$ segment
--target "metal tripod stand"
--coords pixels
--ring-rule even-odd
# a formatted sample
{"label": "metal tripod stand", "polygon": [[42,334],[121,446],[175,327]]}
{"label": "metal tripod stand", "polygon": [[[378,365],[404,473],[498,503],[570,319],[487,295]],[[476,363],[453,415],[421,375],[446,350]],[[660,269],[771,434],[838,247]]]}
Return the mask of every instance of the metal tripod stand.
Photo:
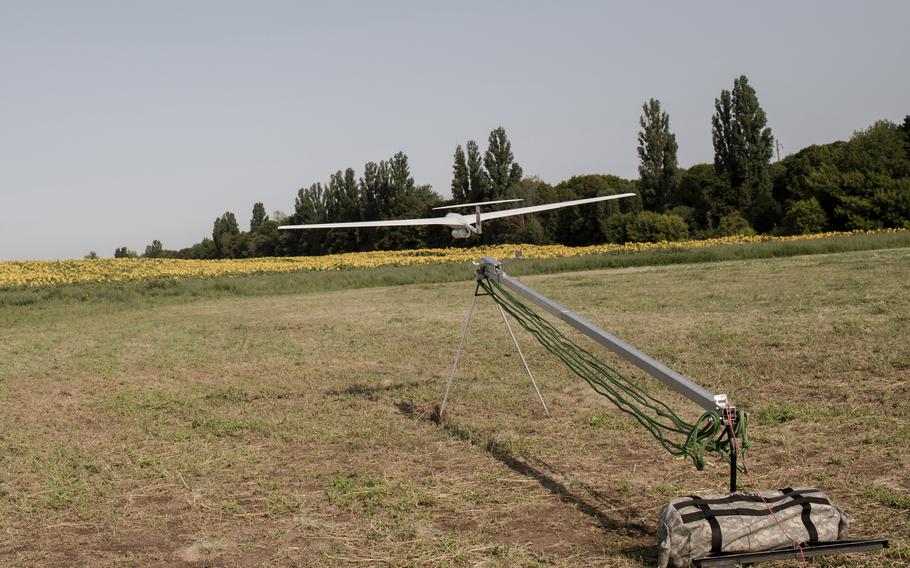
{"label": "metal tripod stand", "polygon": [[[457,370],[463,348],[475,305],[478,296],[487,295],[479,292],[480,286],[478,282],[473,293],[457,350],[455,356],[452,369],[447,381],[442,402],[439,409],[438,417],[441,422],[444,411],[455,374]],[[527,363],[502,307],[496,304],[503,321],[514,345],[522,361],[524,368],[528,375],[546,416],[550,416],[547,407],[539,389],[535,379]]]}

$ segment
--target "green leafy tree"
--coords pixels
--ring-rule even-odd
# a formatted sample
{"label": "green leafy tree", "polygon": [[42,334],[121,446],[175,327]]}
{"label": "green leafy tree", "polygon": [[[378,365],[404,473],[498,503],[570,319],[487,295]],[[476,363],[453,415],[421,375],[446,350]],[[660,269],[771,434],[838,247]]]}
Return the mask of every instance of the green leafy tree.
{"label": "green leafy tree", "polygon": [[469,140],[466,145],[467,153],[467,161],[468,177],[470,189],[469,194],[465,195],[465,200],[471,202],[479,202],[491,200],[490,185],[490,180],[483,166],[483,161],[477,144],[474,140]]}
{"label": "green leafy tree", "polygon": [[904,178],[910,176],[910,159],[903,150],[904,136],[903,128],[888,120],[878,120],[866,129],[854,133],[850,140],[841,150],[841,154],[838,160],[838,166],[840,170],[845,172],[854,171],[874,175],[880,175],[895,179]]}
{"label": "green leafy tree", "polygon": [[162,256],[163,248],[162,243],[158,240],[153,240],[151,244],[146,246],[144,255],[143,256],[147,258],[158,258]]}
{"label": "green leafy tree", "polygon": [[325,186],[324,194],[325,210],[325,220],[328,222],[338,222],[342,221],[345,207],[343,189],[343,174],[340,170],[330,176],[329,181]]}
{"label": "green leafy tree", "polygon": [[454,156],[453,173],[453,177],[451,186],[452,196],[456,202],[467,202],[470,195],[470,180],[466,157],[461,145],[457,145]]}
{"label": "green leafy tree", "polygon": [[[547,215],[547,219],[555,219],[555,240],[562,244],[577,246],[606,242],[607,238],[605,231],[605,222],[613,215],[623,212],[634,212],[641,209],[641,200],[639,196],[596,203],[579,207],[569,207],[556,210]],[[555,186],[559,200],[569,200],[630,192],[638,194],[638,187],[635,182],[608,175],[575,176]]]}
{"label": "green leafy tree", "polygon": [[795,201],[790,203],[787,208],[786,215],[783,222],[783,230],[789,234],[799,234],[814,233],[822,231],[827,224],[827,217],[818,200],[813,197],[808,199]]}
{"label": "green leafy tree", "polygon": [[488,148],[484,155],[484,164],[490,183],[490,198],[499,199],[505,195],[511,185],[518,182],[523,177],[523,172],[519,164],[514,161],[514,156],[511,149],[511,144],[503,127],[498,127],[491,132],[488,139]]}
{"label": "green leafy tree", "polygon": [[608,241],[616,243],[635,242],[656,242],[685,240],[688,236],[688,228],[686,223],[680,216],[669,214],[661,214],[650,211],[639,211],[632,213],[621,213],[610,216],[604,223],[604,228]]}
{"label": "green leafy tree", "polygon": [[88,254],[84,255],[84,259],[89,260],[94,260],[99,258],[96,252],[97,251],[91,250]]}
{"label": "green leafy tree", "polygon": [[755,231],[750,225],[747,219],[739,211],[734,211],[720,218],[716,232],[716,236],[733,236],[742,235],[747,236],[756,235]]}
{"label": "green leafy tree", "polygon": [[[413,213],[407,216],[419,218],[436,216],[436,212],[432,211],[433,207],[440,206],[443,202],[442,197],[428,184],[415,185],[412,196]],[[435,246],[447,246],[451,243],[450,228],[435,226],[419,227],[418,240],[415,245],[420,247]]]}
{"label": "green leafy tree", "polygon": [[[256,202],[253,207],[249,233],[242,240],[244,250],[242,255],[249,258],[269,256],[275,256],[281,247],[282,234],[278,231],[279,222],[273,220],[266,214],[264,206],[261,202]],[[276,217],[281,213],[276,212]]]}
{"label": "green leafy tree", "polygon": [[664,211],[671,202],[678,183],[677,160],[677,144],[675,136],[669,129],[669,115],[661,109],[660,102],[652,98],[642,106],[643,112],[639,121],[642,129],[638,135],[638,144],[640,187],[644,208],[656,211]]}
{"label": "green leafy tree", "polygon": [[692,209],[691,216],[690,231],[699,234],[709,230],[711,222],[709,214],[715,209],[711,202],[710,197],[724,192],[729,186],[727,181],[718,176],[713,164],[696,164],[681,172],[679,185],[671,204],[675,207],[688,207]]}
{"label": "green leafy tree", "polygon": [[294,215],[294,223],[299,224],[318,223],[327,220],[325,191],[322,184],[317,182],[305,188],[300,188],[295,200]]}
{"label": "green leafy tree", "polygon": [[[363,218],[367,220],[387,219],[390,215],[390,182],[388,166],[384,160],[378,163],[368,162],[364,167],[364,173],[359,182],[360,190],[360,199]],[[379,238],[383,236],[381,230],[366,228],[359,232],[359,248],[363,250],[376,250]]]}
{"label": "green leafy tree", "polygon": [[216,253],[218,258],[236,258],[238,251],[240,232],[236,217],[232,212],[228,211],[214,221],[212,237]]}
{"label": "green leafy tree", "polygon": [[247,241],[248,252],[247,257],[260,257],[275,256],[279,254],[280,242],[282,234],[288,231],[278,231],[279,223],[267,217],[259,227],[257,231],[249,233]]}
{"label": "green leafy tree", "polygon": [[[325,189],[322,184],[317,182],[307,187],[299,189],[295,201],[294,212],[290,219],[291,224],[309,224],[325,222],[327,218]],[[324,253],[323,244],[325,236],[324,231],[312,230],[294,231],[292,240],[285,243],[291,254],[317,255]]]}
{"label": "green leafy tree", "polygon": [[768,165],[773,154],[773,139],[765,113],[759,104],[755,91],[748,83],[747,77],[743,75],[735,79],[732,93],[723,89],[719,98],[715,100],[715,113],[712,119],[712,135],[715,152],[715,167],[719,175],[728,181],[730,189],[711,196],[718,214],[723,215],[735,210],[742,212],[748,219],[764,221],[773,196],[771,194],[771,182]]}
{"label": "green leafy tree", "polygon": [[903,227],[910,219],[910,159],[904,146],[905,134],[903,127],[883,119],[863,130],[855,132],[849,141],[807,147],[784,159],[781,164],[785,171],[775,178],[775,194],[787,202],[815,199],[824,211],[828,226],[835,230],[870,229],[881,227]]}
{"label": "green leafy tree", "polygon": [[120,247],[115,250],[114,254],[114,258],[135,258],[139,256],[135,251],[131,250],[124,246],[125,247]]}
{"label": "green leafy tree", "polygon": [[[496,232],[496,240],[500,242],[538,244],[543,244],[551,242],[555,239],[556,230],[556,220],[555,211],[526,215],[501,218],[494,223],[484,227],[485,232],[491,228]],[[537,177],[526,177],[511,186],[506,198],[513,199],[523,199],[521,206],[526,206],[554,202],[559,200],[555,188]]]}
{"label": "green leafy tree", "polygon": [[[343,207],[342,215],[344,221],[351,222],[363,220],[365,203],[361,192],[361,188],[353,168],[347,168],[344,172],[342,183]],[[362,238],[362,229],[355,229],[348,231],[347,245],[346,250],[356,250],[360,245]]]}
{"label": "green leafy tree", "polygon": [[904,121],[901,127],[903,133],[905,150],[909,160],[910,158],[910,115],[906,115]]}
{"label": "green leafy tree", "polygon": [[753,204],[751,210],[752,223],[756,230],[762,233],[766,233],[772,231],[781,219],[783,210],[779,202],[775,200],[771,187],[767,185],[755,195]]}
{"label": "green leafy tree", "polygon": [[733,124],[734,120],[732,97],[730,91],[723,89],[719,98],[715,100],[715,113],[712,117],[712,138],[715,154],[714,164],[718,174],[726,177],[731,180],[733,172],[735,158]]}
{"label": "green leafy tree", "polygon": [[[325,217],[327,222],[350,222],[360,220],[360,212],[361,208],[359,191],[354,170],[348,167],[344,172],[340,170],[331,176],[329,182],[325,187],[324,199],[325,203]],[[338,252],[351,251],[357,249],[358,231],[349,229],[330,229],[325,232],[323,244],[324,252]]]}
{"label": "green leafy tree", "polygon": [[814,198],[818,201],[829,217],[837,204],[834,188],[840,185],[840,176],[837,163],[846,142],[840,141],[829,144],[809,146],[783,159],[780,165],[784,171],[774,177],[774,193],[777,200],[784,203]]}
{"label": "green leafy tree", "polygon": [[250,222],[250,232],[255,233],[259,231],[262,225],[268,218],[264,206],[262,202],[258,202],[254,204],[252,211],[252,216]]}
{"label": "green leafy tree", "polygon": [[387,164],[383,161],[378,164],[374,162],[368,162],[364,167],[364,173],[360,181],[360,190],[364,219],[382,219],[387,215],[388,209],[387,205],[388,201],[389,184]]}
{"label": "green leafy tree", "polygon": [[177,256],[180,258],[189,259],[213,259],[218,257],[216,248],[212,239],[205,237],[202,241],[179,251]]}
{"label": "green leafy tree", "polygon": [[[393,218],[409,218],[425,216],[428,212],[428,200],[435,202],[440,198],[433,192],[429,186],[417,186],[410,172],[408,157],[402,152],[398,152],[389,161],[389,177],[392,200],[390,213]],[[384,249],[409,248],[420,247],[425,240],[427,232],[425,227],[401,227],[382,231],[382,236],[378,239],[380,247]]]}
{"label": "green leafy tree", "polygon": [[343,184],[344,206],[343,216],[345,221],[357,221],[362,219],[362,207],[360,190],[354,169],[352,168],[347,168],[344,173]]}
{"label": "green leafy tree", "polygon": [[389,161],[389,172],[391,195],[391,211],[395,214],[401,213],[407,206],[406,197],[412,193],[415,186],[414,180],[410,173],[408,156],[403,152],[397,152]]}

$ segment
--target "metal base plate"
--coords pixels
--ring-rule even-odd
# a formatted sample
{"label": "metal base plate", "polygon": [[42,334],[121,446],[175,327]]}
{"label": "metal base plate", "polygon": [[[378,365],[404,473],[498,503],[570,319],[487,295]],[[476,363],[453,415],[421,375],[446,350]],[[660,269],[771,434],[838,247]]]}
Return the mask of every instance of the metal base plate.
{"label": "metal base plate", "polygon": [[[732,567],[762,562],[800,558],[800,550],[793,548],[757,552],[722,554],[693,560],[695,567]],[[808,558],[819,556],[871,551],[889,547],[889,540],[854,540],[821,542],[803,546],[803,554]]]}

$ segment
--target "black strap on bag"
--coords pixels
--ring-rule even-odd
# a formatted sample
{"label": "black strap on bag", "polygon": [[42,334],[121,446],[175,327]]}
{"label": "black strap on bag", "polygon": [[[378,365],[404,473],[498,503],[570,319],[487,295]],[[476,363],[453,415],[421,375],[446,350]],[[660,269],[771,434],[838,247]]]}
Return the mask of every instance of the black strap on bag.
{"label": "black strap on bag", "polygon": [[695,499],[690,497],[690,501],[684,501],[674,504],[674,508],[678,510],[687,507],[703,504],[713,505],[718,504],[731,504],[740,502],[755,503],[761,503],[766,502],[769,504],[814,493],[821,493],[816,489],[812,489],[794,490],[790,489],[790,493],[774,497],[763,498],[757,495],[739,494],[733,494],[718,498],[712,499]]}
{"label": "black strap on bag", "polygon": [[[819,538],[818,532],[811,518],[811,503],[816,501],[805,500],[801,503],[802,509],[801,516],[801,520],[805,527],[809,538],[810,543],[818,542]],[[791,496],[797,493],[793,489],[788,487],[780,490],[784,495]],[[828,504],[826,499],[824,504]]]}
{"label": "black strap on bag", "polygon": [[[681,515],[681,519],[683,523],[689,523],[695,521],[710,519],[715,517],[728,516],[744,516],[757,517],[770,515],[768,508],[758,509],[729,509],[713,510],[705,504],[697,504],[701,512],[697,512]],[[827,499],[820,497],[800,497],[773,507],[770,509],[775,513],[793,507],[800,506],[804,507],[805,513],[805,505],[813,503],[824,505],[829,505],[830,503]]]}
{"label": "black strap on bag", "polygon": [[[689,496],[693,501],[693,505],[697,506],[702,512],[696,514],[707,520],[711,533],[711,554],[721,553],[722,549],[723,540],[721,528],[715,514],[711,509],[708,500],[704,500],[697,496]],[[683,523],[689,522],[683,516]]]}

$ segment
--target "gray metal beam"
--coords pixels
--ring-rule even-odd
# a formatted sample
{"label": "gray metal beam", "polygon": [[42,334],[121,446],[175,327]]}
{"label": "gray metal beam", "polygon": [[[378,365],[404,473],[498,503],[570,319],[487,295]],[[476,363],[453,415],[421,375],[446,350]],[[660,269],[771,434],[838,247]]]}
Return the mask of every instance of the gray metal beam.
{"label": "gray metal beam", "polygon": [[498,282],[548,312],[554,315],[576,330],[630,362],[669,387],[688,398],[706,410],[714,410],[727,406],[726,395],[715,395],[689,378],[675,371],[632,346],[539,293],[505,274],[501,267],[501,263],[485,255],[477,272],[479,278],[487,278]]}

